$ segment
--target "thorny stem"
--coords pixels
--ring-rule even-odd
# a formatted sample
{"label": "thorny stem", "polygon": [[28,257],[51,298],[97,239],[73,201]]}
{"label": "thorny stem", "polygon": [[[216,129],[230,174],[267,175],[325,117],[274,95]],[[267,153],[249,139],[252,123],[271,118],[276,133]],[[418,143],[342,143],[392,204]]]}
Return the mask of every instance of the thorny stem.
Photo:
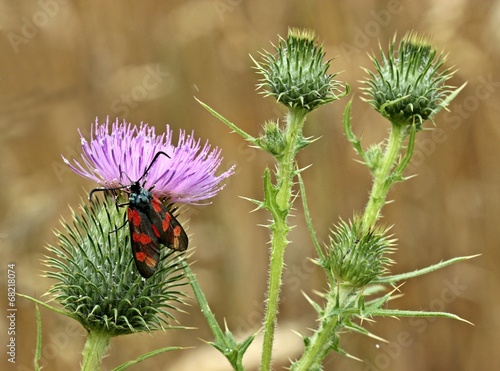
{"label": "thorny stem", "polygon": [[398,125],[392,125],[392,127],[383,158],[379,167],[374,170],[374,179],[372,189],[364,213],[362,223],[362,235],[369,233],[370,229],[373,227],[380,216],[380,212],[386,201],[387,194],[394,181],[391,177],[391,171],[397,161],[400,154],[404,139],[405,136],[402,127]]}
{"label": "thorny stem", "polygon": [[341,313],[343,308],[345,308],[351,304],[354,297],[352,288],[347,286],[340,286],[333,290],[334,297],[336,292],[339,299],[333,298],[327,301],[327,305],[323,313],[319,329],[313,335],[309,340],[309,344],[306,348],[301,358],[291,366],[291,371],[300,371],[319,370],[323,361],[333,347],[335,347],[338,340],[339,323],[342,318],[338,315],[332,315],[333,312]]}
{"label": "thorny stem", "polygon": [[273,201],[268,199],[267,206],[273,217],[273,222],[270,227],[271,231],[271,253],[267,305],[264,326],[264,338],[262,351],[261,368],[262,371],[267,371],[271,370],[272,352],[279,300],[279,293],[282,282],[282,275],[284,264],[284,255],[285,249],[288,243],[287,236],[290,229],[287,223],[287,219],[291,206],[293,180],[295,173],[295,156],[297,152],[297,145],[300,138],[307,111],[295,108],[290,110],[287,118],[286,139],[286,143],[283,155],[278,161],[276,175],[277,192]]}
{"label": "thorny stem", "polygon": [[92,330],[88,332],[87,340],[84,347],[83,354],[82,371],[93,371],[101,369],[101,362],[106,353],[107,347],[108,349],[110,339],[110,335],[106,332],[94,331]]}

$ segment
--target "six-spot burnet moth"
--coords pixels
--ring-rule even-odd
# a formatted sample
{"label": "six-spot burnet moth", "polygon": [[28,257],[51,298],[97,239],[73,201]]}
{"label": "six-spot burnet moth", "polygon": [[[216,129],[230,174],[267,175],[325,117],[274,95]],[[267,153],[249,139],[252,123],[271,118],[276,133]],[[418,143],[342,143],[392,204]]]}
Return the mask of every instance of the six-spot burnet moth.
{"label": "six-spot burnet moth", "polygon": [[146,176],[148,172],[160,155],[171,157],[161,151],[156,153],[150,164],[141,177],[127,186],[123,186],[114,188],[96,188],[91,191],[88,198],[91,200],[93,193],[99,191],[110,191],[124,189],[128,189],[128,203],[118,205],[123,206],[128,205],[127,216],[127,221],[129,225],[132,250],[134,259],[138,270],[142,277],[147,278],[151,277],[156,270],[160,259],[160,244],[177,251],[185,251],[188,246],[188,237],[183,228],[170,211],[169,206],[165,204],[149,190],[144,188],[144,182],[141,186],[141,180]]}

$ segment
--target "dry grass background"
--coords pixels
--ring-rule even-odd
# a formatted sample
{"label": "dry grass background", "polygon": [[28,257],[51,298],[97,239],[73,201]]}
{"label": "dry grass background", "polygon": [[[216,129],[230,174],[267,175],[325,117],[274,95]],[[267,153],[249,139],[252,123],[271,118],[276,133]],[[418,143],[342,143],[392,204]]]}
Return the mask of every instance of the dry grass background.
{"label": "dry grass background", "polygon": [[[79,152],[78,127],[86,134],[96,116],[102,119],[120,117],[134,123],[147,122],[161,129],[166,124],[191,131],[223,149],[224,169],[236,163],[238,171],[209,207],[191,208],[185,215],[195,250],[193,267],[217,316],[242,335],[260,328],[267,272],[267,230],[256,225],[267,221],[265,212],[248,213],[254,207],[237,196],[262,197],[261,178],[264,166],[273,166],[270,157],[246,147],[244,142],[206,112],[193,98],[197,96],[252,134],[258,134],[264,121],[284,114],[272,101],[255,93],[256,77],[249,57],[286,35],[288,26],[314,28],[333,61],[331,71],[344,71],[338,78],[351,83],[354,97],[353,120],[355,131],[363,134],[365,145],[381,138],[388,129],[387,123],[359,99],[359,80],[365,76],[359,66],[371,67],[366,53],[377,50],[379,39],[384,47],[396,30],[400,36],[412,28],[432,36],[435,45],[449,53],[449,64],[459,67],[453,84],[469,83],[447,112],[437,116],[437,130],[420,133],[413,169],[419,176],[394,188],[389,197],[396,201],[384,208],[384,221],[391,225],[400,242],[393,273],[415,269],[453,256],[483,253],[482,257],[408,282],[402,288],[405,296],[390,304],[394,307],[441,309],[455,313],[473,322],[474,326],[450,320],[420,321],[385,319],[369,325],[371,330],[392,342],[388,347],[374,340],[348,334],[342,337],[342,347],[369,363],[364,364],[334,354],[325,365],[325,370],[500,370],[498,310],[500,306],[499,239],[500,187],[498,106],[500,81],[500,2],[463,0],[435,1],[262,1],[223,0],[127,1],[116,2],[43,0],[28,2],[11,2],[4,0],[0,2],[0,197],[1,299],[0,333],[3,370],[31,370],[36,328],[34,306],[25,300],[17,299],[17,362],[15,366],[5,363],[6,326],[6,263],[17,263],[17,291],[40,298],[52,282],[40,278],[45,244],[55,241],[51,229],[58,226],[60,216],[69,216],[68,204],[75,208],[93,185],[65,169],[60,156]],[[300,165],[315,164],[303,174],[309,191],[310,209],[320,237],[325,240],[331,224],[363,208],[371,182],[365,168],[354,161],[355,155],[343,136],[340,121],[347,99],[314,111],[306,125],[307,134],[323,137],[299,155]],[[104,368],[109,369],[156,347],[174,344],[194,348],[152,358],[130,370],[228,370],[224,358],[201,342],[212,338],[194,300],[177,318],[181,324],[197,329],[115,338]],[[291,329],[306,333],[315,326],[313,312],[302,295],[325,287],[321,275],[306,259],[313,254],[298,204],[295,230],[286,257],[287,266],[276,354],[275,369],[280,369],[299,353],[301,344]],[[43,309],[43,360],[46,370],[77,370],[84,338],[72,321]],[[260,349],[255,345],[247,358],[248,370],[255,369]]]}

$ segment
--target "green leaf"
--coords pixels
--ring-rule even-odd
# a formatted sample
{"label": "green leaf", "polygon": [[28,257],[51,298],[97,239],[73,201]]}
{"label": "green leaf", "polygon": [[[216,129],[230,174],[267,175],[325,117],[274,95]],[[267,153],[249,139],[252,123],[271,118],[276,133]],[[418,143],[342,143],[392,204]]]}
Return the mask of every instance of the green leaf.
{"label": "green leaf", "polygon": [[225,339],[225,336],[208,304],[208,303],[204,294],[188,264],[183,260],[182,266],[190,283],[201,310],[216,340],[220,340]]}
{"label": "green leaf", "polygon": [[234,368],[234,370],[239,370],[243,371],[242,361],[244,354],[256,335],[252,335],[239,343],[235,341],[234,337],[227,327],[225,332],[222,330],[209,306],[205,296],[198,283],[195,276],[187,263],[183,260],[182,264],[190,283],[201,310],[216,340],[208,343],[211,345],[222,353]]}
{"label": "green leaf", "polygon": [[133,360],[126,362],[119,366],[113,369],[113,371],[122,371],[130,367],[147,359],[166,352],[170,351],[186,349],[190,349],[189,348],[177,347],[172,346],[170,347],[166,347],[157,349],[143,354],[134,360]]}
{"label": "green leaf", "polygon": [[356,151],[363,159],[366,163],[366,157],[365,153],[362,148],[360,139],[356,137],[352,130],[352,127],[350,122],[351,114],[352,98],[347,104],[343,115],[344,131],[346,136],[349,141],[353,146]]}
{"label": "green leaf", "polygon": [[235,370],[243,370],[243,357],[248,348],[251,344],[255,338],[255,334],[249,336],[240,342],[238,342],[235,340],[233,335],[227,327],[227,324],[225,324],[226,329],[224,342],[210,342],[209,344],[211,345],[221,352],[228,360]]}
{"label": "green leaf", "polygon": [[323,316],[323,311],[322,307],[309,297],[306,293],[302,292],[302,293],[306,299],[315,310],[318,314],[320,318],[321,317]]}
{"label": "green leaf", "polygon": [[278,190],[272,182],[270,169],[266,168],[264,172],[264,204],[265,208],[271,212],[276,220],[276,216],[283,217],[283,211],[278,207],[277,200]]}
{"label": "green leaf", "polygon": [[398,282],[407,280],[407,279],[423,275],[437,270],[445,267],[452,264],[470,259],[475,258],[482,254],[473,255],[453,258],[430,266],[425,268],[420,269],[410,272],[396,275],[379,277],[372,281],[372,283],[392,284]]}
{"label": "green leaf", "polygon": [[254,211],[266,208],[265,207],[265,203],[259,200],[247,197],[241,196],[239,196],[240,198],[250,202],[256,205],[257,205],[256,208],[251,211]]}
{"label": "green leaf", "polygon": [[377,294],[383,292],[387,290],[387,286],[381,285],[382,284],[377,284],[375,285],[370,285],[365,288],[364,288],[363,292],[365,297],[368,296]]}
{"label": "green leaf", "polygon": [[365,303],[365,307],[362,310],[360,315],[364,316],[362,317],[367,317],[372,316],[373,312],[378,310],[384,306],[387,302],[393,298],[393,293],[399,288],[395,288],[390,292],[380,297]]}
{"label": "green leaf", "polygon": [[442,318],[446,318],[458,320],[472,325],[474,324],[454,314],[446,312],[432,311],[419,311],[409,310],[387,309],[379,309],[370,311],[370,316],[395,317],[423,317]]}
{"label": "green leaf", "polygon": [[195,100],[199,103],[208,111],[215,117],[225,124],[232,130],[240,135],[246,140],[250,142],[255,145],[258,145],[258,139],[254,137],[247,133],[231,122],[217,112],[209,106],[201,101],[195,97]]}
{"label": "green leaf", "polygon": [[363,362],[363,360],[349,353],[348,353],[342,349],[337,345],[334,349],[336,352],[356,361]]}
{"label": "green leaf", "polygon": [[322,262],[325,258],[325,256],[321,247],[317,239],[315,230],[314,229],[308,207],[306,194],[305,187],[304,183],[299,171],[297,172],[302,202],[304,211],[304,215],[309,233],[310,236],[319,258]]}
{"label": "green leaf", "polygon": [[438,113],[442,108],[445,108],[446,109],[447,107],[451,102],[461,91],[467,84],[467,82],[465,82],[465,83],[455,90],[443,100],[444,101],[440,103],[441,109],[439,109],[435,110],[435,111],[431,117]]}
{"label": "green leaf", "polygon": [[354,332],[359,333],[361,334],[382,342],[388,343],[388,340],[387,340],[376,335],[368,331],[368,330],[361,326],[357,325],[347,320],[344,321],[345,328],[346,328]]}
{"label": "green leaf", "polygon": [[393,172],[391,176],[394,181],[401,181],[405,179],[401,176],[403,172],[410,162],[413,155],[415,143],[415,138],[417,130],[416,124],[410,127],[410,135],[408,141],[406,152],[403,158],[396,167]]}
{"label": "green leaf", "polygon": [[39,300],[31,297],[30,296],[19,293],[16,294],[16,295],[27,299],[44,307],[55,312],[66,316],[73,319],[78,320],[77,316],[76,316],[69,312],[59,309]]}

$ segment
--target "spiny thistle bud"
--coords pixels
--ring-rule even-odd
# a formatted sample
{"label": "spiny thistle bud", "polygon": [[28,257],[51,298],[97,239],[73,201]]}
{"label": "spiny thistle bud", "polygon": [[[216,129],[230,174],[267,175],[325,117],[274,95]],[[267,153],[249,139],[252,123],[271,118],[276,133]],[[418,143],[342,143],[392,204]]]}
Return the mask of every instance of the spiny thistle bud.
{"label": "spiny thistle bud", "polygon": [[324,60],[325,53],[322,47],[316,44],[314,32],[306,30],[289,29],[287,40],[280,38],[274,54],[267,52],[261,53],[264,60],[262,64],[254,62],[259,73],[263,75],[258,86],[266,96],[274,96],[278,102],[292,108],[302,108],[310,112],[319,106],[340,98],[334,93],[340,91],[341,84],[334,80],[335,74],[328,74],[329,62]]}
{"label": "spiny thistle bud", "polygon": [[281,158],[282,155],[285,148],[286,142],[285,136],[282,130],[277,122],[269,121],[264,124],[264,133],[258,140],[259,146],[277,158]]}
{"label": "spiny thistle bud", "polygon": [[407,126],[415,124],[419,131],[423,122],[431,118],[449,103],[449,101],[461,90],[446,84],[455,72],[448,69],[438,72],[447,58],[441,54],[437,55],[436,49],[432,48],[428,39],[413,33],[407,33],[402,39],[396,52],[395,47],[395,37],[390,44],[387,56],[381,51],[381,63],[374,56],[370,57],[376,68],[376,74],[366,69],[365,70],[370,76],[363,82],[368,86],[363,90],[368,97],[366,100],[378,111],[395,125]]}
{"label": "spiny thistle bud", "polygon": [[357,288],[362,288],[378,277],[382,276],[387,271],[387,266],[392,264],[392,260],[385,255],[393,251],[393,247],[395,240],[386,235],[389,230],[378,227],[373,228],[369,233],[361,236],[361,220],[355,216],[354,222],[346,223],[342,221],[330,237],[330,242],[327,248],[327,255],[326,268],[330,269],[339,284],[346,285]]}
{"label": "spiny thistle bud", "polygon": [[63,221],[64,232],[56,232],[58,239],[57,245],[48,247],[51,254],[44,263],[51,270],[46,273],[47,277],[57,280],[49,292],[63,307],[69,316],[79,321],[87,331],[104,333],[113,336],[163,328],[174,317],[166,310],[175,310],[182,301],[183,294],[179,290],[180,286],[187,284],[179,259],[183,259],[171,250],[162,249],[161,260],[158,269],[152,277],[146,280],[141,277],[135,268],[130,246],[128,226],[122,228],[125,218],[124,212],[126,208],[118,207],[114,199],[107,197],[105,202],[94,200],[91,204],[83,206],[81,215],[73,212],[72,225]]}

